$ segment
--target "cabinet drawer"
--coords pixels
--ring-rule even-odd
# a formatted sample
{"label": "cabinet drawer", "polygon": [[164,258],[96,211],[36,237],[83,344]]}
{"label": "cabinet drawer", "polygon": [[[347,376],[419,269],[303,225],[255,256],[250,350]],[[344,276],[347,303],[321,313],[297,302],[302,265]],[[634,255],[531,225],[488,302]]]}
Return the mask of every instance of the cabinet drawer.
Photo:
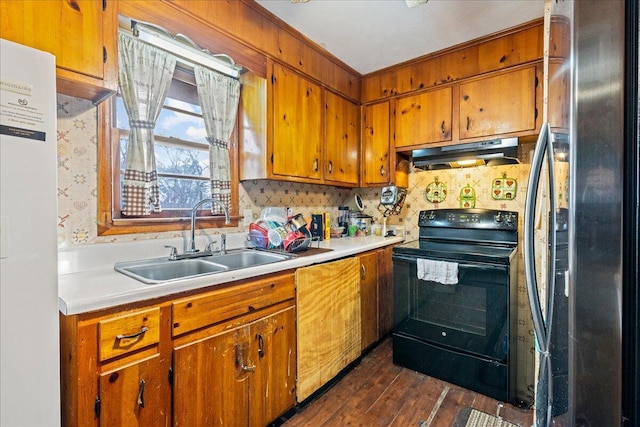
{"label": "cabinet drawer", "polygon": [[295,279],[292,273],[267,277],[263,279],[252,280],[248,283],[235,285],[179,300],[172,304],[172,316],[173,322],[172,335],[176,336],[196,329],[217,323],[273,305],[280,302],[295,298]]}
{"label": "cabinet drawer", "polygon": [[159,339],[160,309],[156,307],[151,309],[132,312],[124,315],[106,319],[99,322],[98,326],[99,340],[99,356],[102,361],[134,351],[158,343]]}

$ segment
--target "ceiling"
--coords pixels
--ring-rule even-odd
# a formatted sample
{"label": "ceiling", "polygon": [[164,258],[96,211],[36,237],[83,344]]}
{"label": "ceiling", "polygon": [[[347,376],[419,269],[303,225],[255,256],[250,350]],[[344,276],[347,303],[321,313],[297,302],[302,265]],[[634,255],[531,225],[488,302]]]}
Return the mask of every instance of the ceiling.
{"label": "ceiling", "polygon": [[544,0],[432,0],[410,8],[404,0],[311,0],[305,3],[293,2],[289,0],[255,0],[259,4],[360,73],[365,74],[530,21],[543,16]]}

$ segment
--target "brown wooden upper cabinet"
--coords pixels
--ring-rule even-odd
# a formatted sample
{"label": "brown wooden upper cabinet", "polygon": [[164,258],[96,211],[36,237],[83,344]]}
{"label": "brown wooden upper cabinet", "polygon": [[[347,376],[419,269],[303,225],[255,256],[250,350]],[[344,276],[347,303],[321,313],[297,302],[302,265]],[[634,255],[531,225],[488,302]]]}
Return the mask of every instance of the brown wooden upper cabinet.
{"label": "brown wooden upper cabinet", "polygon": [[537,85],[536,68],[532,66],[512,71],[504,72],[488,77],[460,84],[459,102],[460,106],[459,123],[459,136],[460,140],[471,138],[490,136],[535,130],[537,113],[536,104],[536,89]]}
{"label": "brown wooden upper cabinet", "polygon": [[0,3],[0,37],[12,41],[54,54],[56,58],[57,74],[57,91],[64,94],[89,99],[97,103],[114,93],[117,88],[117,67],[116,40],[117,22],[115,18],[115,1],[80,0],[68,1],[44,1],[28,0],[26,1],[4,1]]}
{"label": "brown wooden upper cabinet", "polygon": [[394,115],[395,130],[394,135],[396,148],[428,143],[452,141],[452,115],[453,109],[452,86],[415,95],[398,98],[395,102]]}
{"label": "brown wooden upper cabinet", "polygon": [[362,121],[362,186],[372,186],[390,183],[390,101],[385,101],[379,103],[363,106]]}
{"label": "brown wooden upper cabinet", "polygon": [[567,132],[569,128],[570,86],[570,69],[565,59],[560,60],[550,61],[549,68],[548,82],[549,86],[548,119],[550,125],[554,131]]}
{"label": "brown wooden upper cabinet", "polygon": [[273,175],[303,178],[320,181],[322,177],[322,117],[322,88],[292,71],[278,64],[274,64],[271,85],[273,115],[272,126],[273,138],[271,152]]}
{"label": "brown wooden upper cabinet", "polygon": [[240,115],[240,180],[267,179],[355,187],[359,185],[360,151],[360,128],[358,104],[331,91],[288,68],[273,61],[271,75],[266,82],[262,77],[247,73],[242,77],[243,88]]}
{"label": "brown wooden upper cabinet", "polygon": [[338,185],[347,184],[358,185],[359,181],[359,107],[355,103],[326,90],[325,115],[325,148],[324,177],[327,184],[334,183]]}
{"label": "brown wooden upper cabinet", "polygon": [[[536,65],[507,70],[498,71],[486,76],[469,79],[427,92],[399,97],[392,101],[393,109],[391,123],[395,149],[401,152],[434,144],[447,145],[465,142],[465,140],[492,137],[509,134],[523,136],[535,133],[538,123],[538,104],[540,100],[540,89],[538,83],[538,69]],[[561,106],[558,106],[557,116],[562,116]],[[558,85],[562,84],[563,79],[559,78]]]}

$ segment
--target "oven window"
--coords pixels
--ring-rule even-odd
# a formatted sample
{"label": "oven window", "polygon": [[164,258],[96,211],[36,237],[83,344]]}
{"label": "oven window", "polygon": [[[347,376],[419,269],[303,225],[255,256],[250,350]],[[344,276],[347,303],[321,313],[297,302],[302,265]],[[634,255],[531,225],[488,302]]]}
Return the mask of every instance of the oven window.
{"label": "oven window", "polygon": [[486,336],[487,318],[487,288],[460,284],[446,285],[429,281],[425,281],[416,279],[413,288],[412,307],[410,316],[417,320],[458,331],[482,336]]}

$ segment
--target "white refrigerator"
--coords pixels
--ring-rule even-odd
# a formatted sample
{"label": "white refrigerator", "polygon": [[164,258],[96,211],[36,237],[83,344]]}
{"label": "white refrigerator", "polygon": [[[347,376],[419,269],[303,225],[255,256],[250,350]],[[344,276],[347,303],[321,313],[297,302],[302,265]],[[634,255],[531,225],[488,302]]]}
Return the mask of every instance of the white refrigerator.
{"label": "white refrigerator", "polygon": [[58,317],[57,256],[56,90],[55,57],[48,53],[0,39],[0,325],[1,329],[0,354],[0,426],[60,426],[59,322]]}

